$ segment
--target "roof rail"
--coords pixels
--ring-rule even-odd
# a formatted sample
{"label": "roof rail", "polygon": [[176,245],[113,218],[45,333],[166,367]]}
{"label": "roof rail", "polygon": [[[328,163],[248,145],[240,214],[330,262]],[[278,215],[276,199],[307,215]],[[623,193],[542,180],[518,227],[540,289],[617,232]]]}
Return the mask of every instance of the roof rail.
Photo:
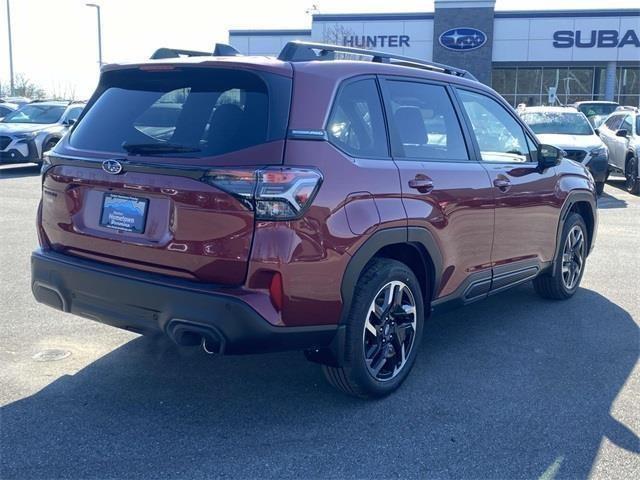
{"label": "roof rail", "polygon": [[240,55],[240,52],[230,45],[221,43],[216,43],[213,52],[207,52],[169,48],[160,48],[156,50],[150,58],[151,59],[164,59],[184,57],[216,56],[235,56]]}
{"label": "roof rail", "polygon": [[366,56],[372,57],[371,61],[377,63],[388,63],[396,65],[406,66],[440,72],[470,79],[477,80],[471,73],[466,70],[447,65],[395,54],[359,48],[300,41],[290,41],[283,48],[278,57],[279,60],[293,62],[334,60],[337,53]]}

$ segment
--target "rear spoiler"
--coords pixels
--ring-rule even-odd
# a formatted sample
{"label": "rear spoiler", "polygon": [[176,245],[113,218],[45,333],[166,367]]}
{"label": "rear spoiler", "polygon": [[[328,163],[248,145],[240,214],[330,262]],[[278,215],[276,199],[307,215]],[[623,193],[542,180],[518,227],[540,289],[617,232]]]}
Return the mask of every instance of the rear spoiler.
{"label": "rear spoiler", "polygon": [[151,59],[164,59],[184,57],[220,56],[236,56],[241,55],[239,51],[230,45],[221,43],[216,43],[213,52],[207,52],[170,48],[163,47],[156,50],[150,58]]}

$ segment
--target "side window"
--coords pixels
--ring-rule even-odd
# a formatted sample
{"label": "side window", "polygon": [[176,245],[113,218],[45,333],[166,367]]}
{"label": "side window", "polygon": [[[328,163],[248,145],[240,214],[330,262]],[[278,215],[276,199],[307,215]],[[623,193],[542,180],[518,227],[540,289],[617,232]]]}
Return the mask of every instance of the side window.
{"label": "side window", "polygon": [[74,107],[69,110],[66,115],[66,120],[72,120],[76,121],[79,117],[83,109],[83,107]]}
{"label": "side window", "polygon": [[461,128],[447,91],[443,86],[415,82],[391,80],[387,82],[390,108],[389,121],[395,128],[402,151],[397,153],[404,158],[413,159],[460,160],[468,160],[469,158]]}
{"label": "side window", "polygon": [[632,134],[633,127],[631,115],[626,115],[623,120],[619,129],[622,129],[627,130],[628,134]]}
{"label": "side window", "polygon": [[607,128],[615,132],[618,128],[621,123],[622,118],[621,115],[614,115],[609,118],[606,122],[606,124]]}
{"label": "side window", "polygon": [[533,160],[524,132],[520,124],[496,101],[484,95],[479,94],[464,90],[459,90],[460,97],[473,128],[481,153],[482,160],[489,162],[514,162],[521,163]]}
{"label": "side window", "polygon": [[388,150],[383,115],[378,90],[374,79],[365,79],[349,83],[340,90],[332,110],[327,127],[329,141],[350,155],[357,157],[388,157]]}

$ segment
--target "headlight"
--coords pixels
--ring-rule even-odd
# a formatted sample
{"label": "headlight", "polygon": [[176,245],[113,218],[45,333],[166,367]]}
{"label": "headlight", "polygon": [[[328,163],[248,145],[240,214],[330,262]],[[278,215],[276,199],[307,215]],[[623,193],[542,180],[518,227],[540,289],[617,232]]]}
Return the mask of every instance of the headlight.
{"label": "headlight", "polygon": [[608,152],[607,148],[606,146],[602,146],[591,150],[589,154],[593,157],[603,156],[607,156]]}

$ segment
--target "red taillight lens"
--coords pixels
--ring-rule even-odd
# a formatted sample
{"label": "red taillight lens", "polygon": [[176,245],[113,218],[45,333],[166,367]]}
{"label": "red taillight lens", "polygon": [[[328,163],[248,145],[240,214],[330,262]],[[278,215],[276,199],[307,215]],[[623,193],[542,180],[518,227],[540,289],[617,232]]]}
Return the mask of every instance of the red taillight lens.
{"label": "red taillight lens", "polygon": [[206,178],[207,182],[235,196],[241,200],[249,207],[255,210],[256,220],[288,220],[298,218],[310,204],[318,190],[322,180],[322,175],[317,170],[311,169],[276,167],[268,167],[258,170],[216,170],[209,172]]}

